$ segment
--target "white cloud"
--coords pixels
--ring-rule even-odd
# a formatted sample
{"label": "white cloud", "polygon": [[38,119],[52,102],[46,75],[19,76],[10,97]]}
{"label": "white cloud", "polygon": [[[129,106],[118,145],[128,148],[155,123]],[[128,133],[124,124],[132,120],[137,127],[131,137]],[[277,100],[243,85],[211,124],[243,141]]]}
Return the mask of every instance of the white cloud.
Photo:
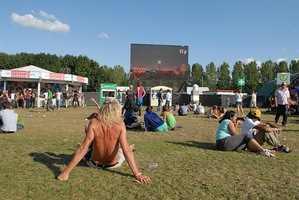
{"label": "white cloud", "polygon": [[282,52],[285,52],[287,50],[284,48],[283,47]]}
{"label": "white cloud", "polygon": [[236,61],[240,61],[245,64],[250,64],[252,62],[256,62],[256,63],[258,67],[261,67],[261,63],[263,63],[261,61],[257,61],[252,58],[246,58],[245,60],[239,59]]}
{"label": "white cloud", "polygon": [[278,58],[276,61],[277,65],[278,64],[283,61],[286,61],[286,59],[282,58]]}
{"label": "white cloud", "polygon": [[21,25],[27,27],[54,32],[65,32],[65,33],[69,32],[70,28],[69,24],[65,24],[60,21],[53,15],[46,13],[48,12],[43,11],[39,11],[38,15],[37,13],[36,15],[34,11],[31,12],[34,14],[30,14],[20,15],[16,13],[12,13],[11,17],[14,23],[20,24]]}
{"label": "white cloud", "polygon": [[109,35],[105,33],[100,33],[102,34],[98,34],[97,37],[100,38],[109,39]]}
{"label": "white cloud", "polygon": [[254,60],[253,58],[247,58],[244,60],[244,64],[248,64],[255,61]]}

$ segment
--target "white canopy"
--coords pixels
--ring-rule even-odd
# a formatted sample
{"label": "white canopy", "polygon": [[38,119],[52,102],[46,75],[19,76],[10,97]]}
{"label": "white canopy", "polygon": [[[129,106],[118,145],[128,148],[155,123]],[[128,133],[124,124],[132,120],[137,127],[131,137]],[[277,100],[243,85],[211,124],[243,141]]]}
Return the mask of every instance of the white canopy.
{"label": "white canopy", "polygon": [[[0,68],[0,81],[4,81],[4,93],[6,90],[6,81],[27,82],[37,82],[38,84],[37,92],[38,94],[38,98],[40,97],[40,84],[41,82],[66,84],[66,87],[68,87],[68,84],[76,85],[80,85],[79,93],[80,92],[82,92],[82,84],[88,84],[88,78],[86,77],[79,76],[70,74],[56,73],[31,65],[27,66],[26,66],[9,70],[1,70]],[[38,104],[37,106],[40,107],[40,102],[38,99]]]}

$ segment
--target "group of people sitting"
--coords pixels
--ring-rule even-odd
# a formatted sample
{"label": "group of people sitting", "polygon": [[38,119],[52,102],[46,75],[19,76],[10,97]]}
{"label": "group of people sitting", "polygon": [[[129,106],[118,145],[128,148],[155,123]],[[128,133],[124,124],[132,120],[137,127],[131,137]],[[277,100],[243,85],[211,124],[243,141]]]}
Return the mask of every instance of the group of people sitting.
{"label": "group of people sitting", "polygon": [[206,113],[208,118],[213,118],[222,119],[225,114],[227,110],[224,107],[215,105],[206,112],[208,113]]}
{"label": "group of people sitting", "polygon": [[[293,151],[292,150],[279,142],[278,138],[281,133],[282,129],[273,124],[266,122],[260,121],[261,111],[257,109],[252,109],[245,118],[237,118],[236,112],[231,110],[227,111],[219,122],[219,125],[216,136],[216,145],[218,150],[225,151],[238,151],[242,150],[247,149],[254,152],[259,152],[260,155],[270,157],[275,157],[276,152],[279,151],[288,153]],[[261,146],[266,142],[269,145],[273,146],[273,149],[265,149]],[[238,131],[238,126],[242,126],[242,130],[241,135]]]}
{"label": "group of people sitting", "polygon": [[192,112],[195,114],[205,114],[205,112],[204,108],[201,103],[202,102],[190,102],[189,105],[186,105],[186,103],[183,103],[180,105],[177,103],[174,105],[172,110],[175,112],[177,112],[177,115],[181,116],[185,116]]}
{"label": "group of people sitting", "polygon": [[[137,127],[141,127],[141,122],[138,121],[138,117],[139,107],[135,108],[126,112],[124,121],[121,120],[121,108],[119,102],[114,98],[107,98],[102,106],[98,106],[99,111],[96,117],[92,117],[90,122],[86,128],[86,135],[82,144],[78,145],[78,148],[72,159],[68,165],[57,178],[63,181],[68,180],[70,173],[77,164],[82,160],[89,166],[101,169],[113,169],[121,166],[125,159],[132,171],[135,178],[134,182],[139,183],[147,183],[151,182],[150,177],[144,175],[139,171],[135,162],[133,151],[135,145],[129,145],[126,136],[126,128],[125,124],[128,123],[130,128]],[[261,111],[257,109],[252,109],[245,118],[237,118],[236,112],[231,110],[225,112],[220,121],[216,136],[216,149],[223,151],[237,151],[247,149],[254,152],[259,152],[260,156],[275,157],[275,153],[278,151],[290,153],[292,150],[279,142],[278,137],[282,129],[273,124],[260,121]],[[163,119],[156,114],[151,106],[147,107],[144,116],[145,131],[168,131],[168,127],[175,127],[176,122],[172,112],[171,112],[166,104],[162,109]],[[265,149],[261,146],[266,142],[274,148],[270,150]],[[238,133],[238,126],[242,126],[242,133]]]}
{"label": "group of people sitting", "polygon": [[[151,131],[158,132],[167,132],[169,129],[174,130],[176,126],[176,120],[172,112],[168,107],[167,105],[163,105],[161,114],[162,118],[155,112],[153,111],[153,107],[149,105],[146,109],[146,113],[144,115],[144,126],[145,132]],[[124,117],[124,122],[126,126],[126,128],[131,129],[139,129],[143,128],[142,123],[139,119],[139,108],[134,106],[133,110],[126,111],[126,113]]]}

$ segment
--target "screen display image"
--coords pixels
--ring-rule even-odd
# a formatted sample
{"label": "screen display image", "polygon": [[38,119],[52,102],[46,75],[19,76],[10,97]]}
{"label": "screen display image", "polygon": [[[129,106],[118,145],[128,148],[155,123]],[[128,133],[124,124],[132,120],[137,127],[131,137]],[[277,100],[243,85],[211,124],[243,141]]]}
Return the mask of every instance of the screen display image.
{"label": "screen display image", "polygon": [[[173,88],[174,91],[177,92],[181,89],[182,85],[188,81],[188,46],[170,45],[160,45],[138,44],[131,44],[131,59],[130,78],[134,86],[136,86],[137,82],[141,81],[143,86],[148,90],[152,87],[161,85]],[[180,91],[184,91],[184,89]]]}

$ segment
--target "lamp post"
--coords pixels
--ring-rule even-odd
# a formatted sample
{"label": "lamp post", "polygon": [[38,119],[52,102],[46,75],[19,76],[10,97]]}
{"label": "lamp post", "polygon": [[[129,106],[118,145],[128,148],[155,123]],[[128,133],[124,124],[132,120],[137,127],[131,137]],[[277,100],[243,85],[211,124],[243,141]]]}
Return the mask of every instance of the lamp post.
{"label": "lamp post", "polygon": [[161,70],[160,69],[161,61],[160,60],[158,61],[159,67],[159,73]]}

